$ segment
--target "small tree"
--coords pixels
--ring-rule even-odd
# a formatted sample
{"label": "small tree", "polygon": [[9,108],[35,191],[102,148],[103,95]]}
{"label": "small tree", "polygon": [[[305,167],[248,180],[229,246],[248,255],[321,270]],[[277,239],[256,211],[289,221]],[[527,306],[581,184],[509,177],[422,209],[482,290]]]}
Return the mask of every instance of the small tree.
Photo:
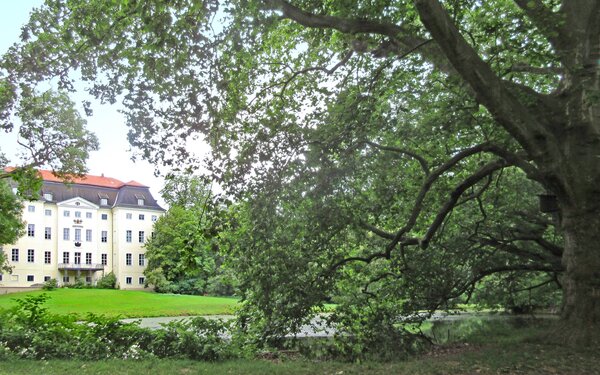
{"label": "small tree", "polygon": [[[154,224],[154,236],[147,241],[145,245],[148,264],[145,271],[148,283],[154,285],[158,291],[171,292],[177,292],[178,288],[176,284],[183,283],[191,279],[197,279],[206,280],[214,274],[215,270],[214,252],[211,239],[206,234],[206,229],[201,226],[200,219],[195,211],[178,206],[173,206]],[[203,293],[205,288],[201,288],[197,293]]]}

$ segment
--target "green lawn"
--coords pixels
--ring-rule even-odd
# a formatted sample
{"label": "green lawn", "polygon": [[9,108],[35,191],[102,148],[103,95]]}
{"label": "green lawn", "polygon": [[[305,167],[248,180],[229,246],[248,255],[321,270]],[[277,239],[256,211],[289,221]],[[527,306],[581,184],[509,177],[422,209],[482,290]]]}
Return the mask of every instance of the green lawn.
{"label": "green lawn", "polygon": [[38,295],[45,292],[50,298],[45,304],[51,313],[60,314],[68,314],[73,313],[83,317],[88,313],[100,314],[108,316],[120,316],[126,318],[169,316],[232,314],[238,301],[233,298],[196,296],[152,293],[153,292],[97,289],[77,289],[62,288],[50,291],[35,291],[0,295],[0,308],[7,308],[15,305],[15,299],[24,297],[28,295]]}
{"label": "green lawn", "polygon": [[88,361],[75,361],[53,360],[48,361],[20,360],[0,361],[0,374],[71,374],[76,373],[80,375],[119,374],[248,374],[293,374],[300,375],[321,374],[342,375],[357,374],[377,374],[386,375],[395,374],[418,375],[463,374],[528,374],[535,375],[558,374],[599,374],[600,352],[592,350],[574,350],[557,346],[518,342],[508,345],[504,343],[490,343],[467,346],[463,345],[439,348],[432,352],[409,360],[386,363],[367,362],[360,364],[344,363],[332,361],[310,361],[301,359],[289,360],[282,359],[266,360],[235,360],[215,363],[185,360],[158,359]]}

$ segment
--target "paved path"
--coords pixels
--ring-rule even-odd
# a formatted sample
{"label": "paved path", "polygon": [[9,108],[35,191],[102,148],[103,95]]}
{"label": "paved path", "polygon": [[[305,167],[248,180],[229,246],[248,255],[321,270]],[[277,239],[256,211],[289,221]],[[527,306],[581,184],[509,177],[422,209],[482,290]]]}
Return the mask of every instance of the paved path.
{"label": "paved path", "polygon": [[[297,337],[330,337],[333,335],[333,331],[326,328],[324,319],[321,317],[316,317],[310,324],[304,325],[296,336]],[[177,316],[175,317],[163,317],[137,318],[123,319],[120,321],[128,323],[138,321],[140,322],[140,327],[144,328],[157,329],[162,327],[160,325],[174,321],[185,321],[196,316]],[[216,319],[229,320],[235,317],[232,315],[207,315],[205,316],[201,316],[207,319]]]}
{"label": "paved path", "polygon": [[[145,328],[149,328],[156,329],[161,328],[161,324],[165,324],[174,321],[184,321],[197,316],[176,316],[174,317],[161,317],[139,318],[133,318],[123,319],[120,321],[128,323],[138,321],[140,321],[140,327]],[[232,315],[207,315],[205,316],[201,316],[207,319],[215,319],[229,320],[235,317]]]}
{"label": "paved path", "polygon": [[[440,312],[435,314],[428,320],[435,321],[452,321],[466,319],[474,317],[488,319],[504,319],[513,318],[516,316],[512,315],[481,313],[461,313],[449,314],[444,312]],[[323,317],[319,316],[312,320],[311,324],[303,325],[296,337],[332,337],[335,331],[327,328]],[[156,317],[150,318],[122,319],[123,322],[129,322],[140,321],[140,327],[155,329],[161,328],[161,325],[173,321],[183,321],[196,316],[178,316],[176,317]],[[234,318],[234,315],[207,315],[202,317],[209,319],[218,319],[229,320]],[[551,314],[541,314],[534,317],[537,318],[550,318],[554,319],[558,316]],[[532,318],[533,316],[529,315],[523,315],[522,318]]]}

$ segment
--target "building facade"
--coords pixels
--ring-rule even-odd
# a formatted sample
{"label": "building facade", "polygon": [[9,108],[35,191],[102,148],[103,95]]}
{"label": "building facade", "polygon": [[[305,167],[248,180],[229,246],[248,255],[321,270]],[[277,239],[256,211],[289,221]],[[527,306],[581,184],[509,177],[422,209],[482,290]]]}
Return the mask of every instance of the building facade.
{"label": "building facade", "polygon": [[145,280],[143,272],[146,266],[144,243],[152,234],[153,224],[164,212],[150,192],[148,187],[134,181],[125,183],[110,177],[87,175],[68,184],[63,183],[49,171],[40,171],[43,183],[38,200],[24,202],[23,220],[26,224],[26,232],[15,244],[2,246],[13,274],[1,274],[0,287],[9,288],[19,288],[35,286],[54,278],[61,285],[73,284],[79,280],[92,285],[100,278],[110,272],[116,274],[118,286],[122,289],[144,289]]}

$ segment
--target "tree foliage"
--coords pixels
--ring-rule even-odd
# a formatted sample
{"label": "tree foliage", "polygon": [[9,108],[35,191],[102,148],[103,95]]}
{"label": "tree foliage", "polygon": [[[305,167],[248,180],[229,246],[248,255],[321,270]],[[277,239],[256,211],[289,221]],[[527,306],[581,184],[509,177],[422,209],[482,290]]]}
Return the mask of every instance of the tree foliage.
{"label": "tree foliage", "polygon": [[[406,0],[390,2],[283,0],[213,2],[179,1],[51,1],[33,14],[20,42],[3,59],[6,81],[15,88],[54,78],[64,90],[73,90],[73,70],[90,84],[90,93],[108,102],[123,100],[132,143],[153,163],[186,168],[199,162],[199,156],[189,152],[182,139],[201,136],[213,149],[205,164],[213,178],[245,204],[231,237],[239,239],[233,246],[252,318],[265,336],[279,335],[307,320],[313,305],[335,297],[346,303],[337,321],[354,321],[366,304],[365,317],[392,317],[420,309],[434,309],[475,292],[478,281],[500,272],[551,280],[565,289],[563,319],[576,327],[573,341],[593,339],[587,327],[600,321],[598,266],[600,199],[596,182],[600,179],[598,74],[600,9],[597,1],[519,0],[468,1]],[[537,213],[534,194],[546,191],[557,197],[556,221]],[[10,114],[25,97],[22,91],[6,101],[5,112]]]}
{"label": "tree foliage", "polygon": [[171,205],[166,214],[158,219],[154,226],[154,235],[145,243],[147,263],[145,273],[147,282],[160,292],[172,292],[186,294],[233,294],[232,280],[227,280],[226,275],[228,271],[222,266],[223,260],[219,250],[219,236],[227,212],[219,204],[219,200],[214,197],[212,192],[202,179],[193,176],[181,175],[170,177],[161,192],[166,202]]}
{"label": "tree foliage", "polygon": [[148,264],[145,272],[148,283],[154,285],[157,291],[173,292],[172,288],[177,289],[177,285],[188,280],[197,281],[191,289],[197,290],[194,294],[203,294],[205,289],[208,278],[214,274],[215,265],[210,242],[205,240],[202,229],[194,212],[178,206],[173,206],[154,225],[154,237],[149,239],[145,245]]}
{"label": "tree foliage", "polygon": [[[23,205],[6,182],[0,180],[0,246],[14,243],[18,238],[24,234],[24,229],[25,225],[22,220],[21,217]],[[0,251],[0,271],[12,271],[7,262],[7,252],[3,251]]]}
{"label": "tree foliage", "polygon": [[[73,103],[64,91],[57,92],[49,90],[39,94],[33,90],[29,91],[23,85],[20,100],[14,112],[3,117],[3,121],[0,125],[4,131],[9,132],[14,130],[13,118],[18,118],[20,122],[18,129],[18,143],[24,151],[20,155],[20,163],[7,170],[0,171],[0,180],[9,178],[16,182],[22,196],[35,198],[40,186],[40,181],[35,168],[48,167],[58,176],[68,181],[70,177],[83,175],[87,170],[85,164],[90,152],[98,149],[98,141],[96,136],[85,128],[86,122],[76,110]],[[15,94],[15,92],[6,93],[0,91],[4,95]],[[7,78],[3,77],[3,82],[7,85]],[[8,107],[3,107],[4,112]]]}

